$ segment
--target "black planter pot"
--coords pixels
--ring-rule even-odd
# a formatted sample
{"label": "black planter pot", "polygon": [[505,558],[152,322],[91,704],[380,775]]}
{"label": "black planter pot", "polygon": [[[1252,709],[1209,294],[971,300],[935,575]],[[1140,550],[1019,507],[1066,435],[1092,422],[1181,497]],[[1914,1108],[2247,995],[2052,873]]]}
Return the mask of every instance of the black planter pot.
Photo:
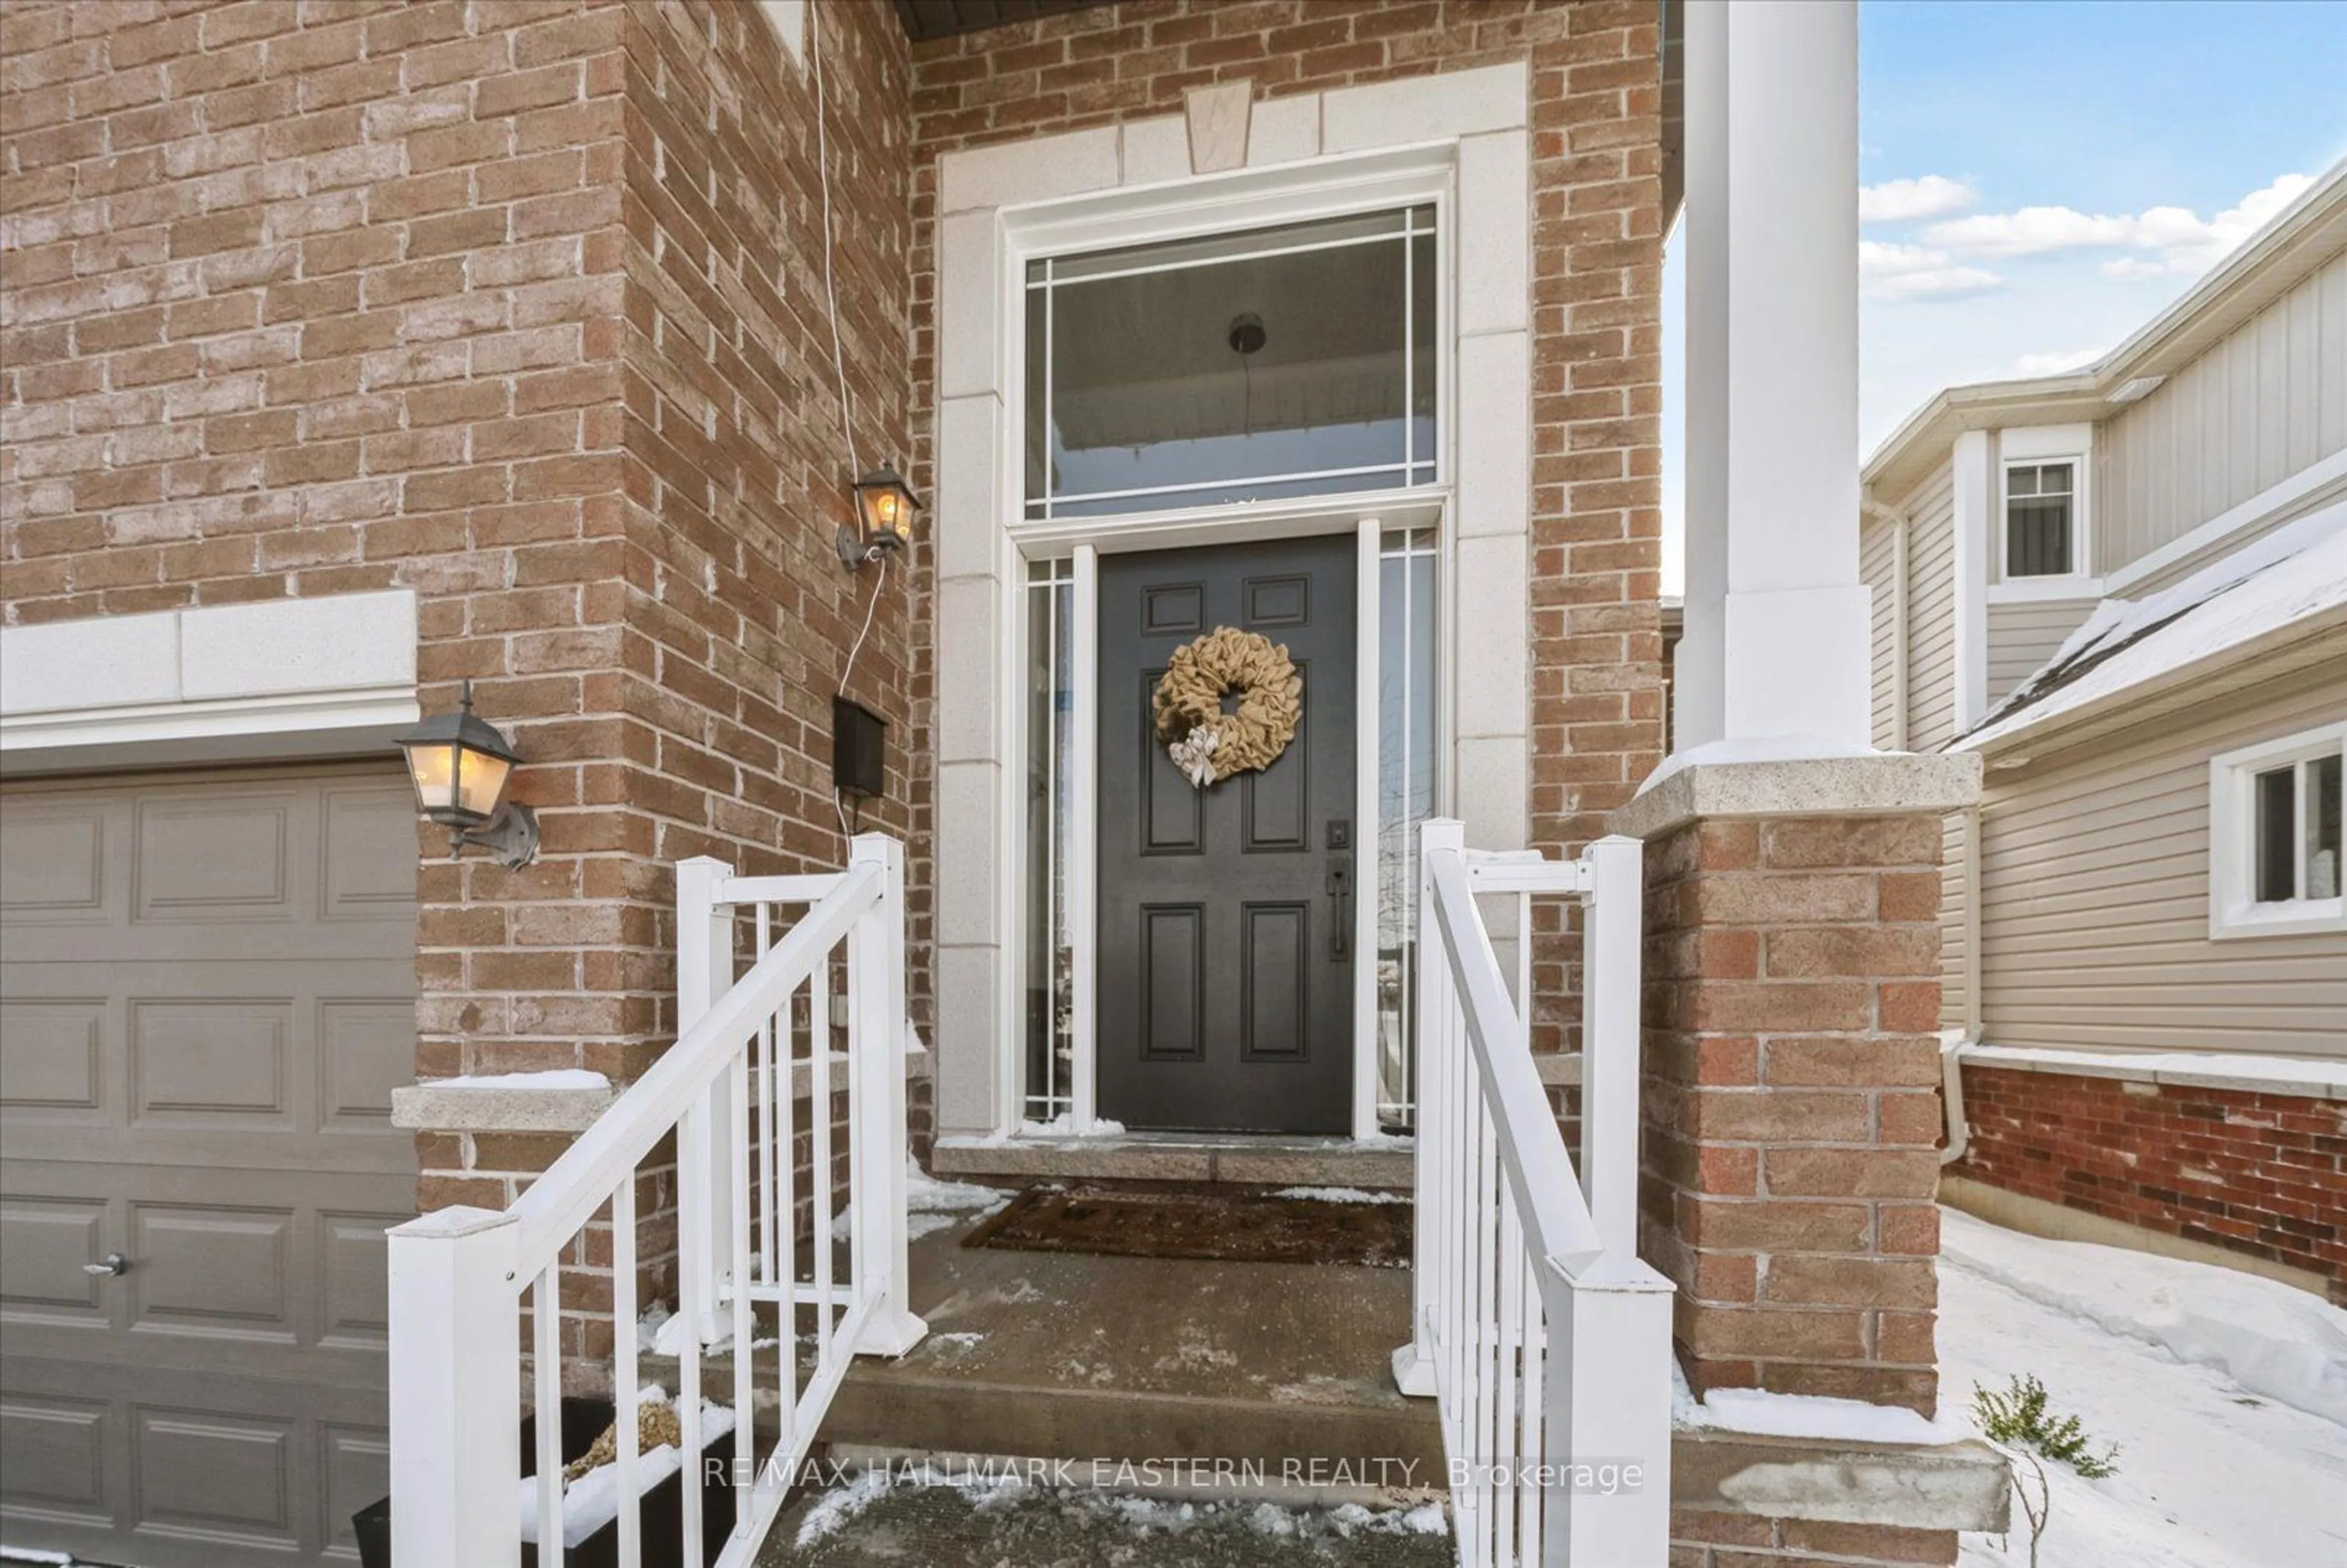
{"label": "black planter pot", "polygon": [[[733,1437],[730,1432],[704,1445],[702,1463],[666,1478],[642,1494],[640,1517],[642,1568],[675,1568],[682,1563],[682,1481],[691,1473],[702,1474],[703,1562],[715,1561],[733,1526],[735,1498],[730,1481]],[[566,1463],[584,1454],[614,1419],[614,1408],[608,1400],[562,1399],[560,1451]],[[363,1568],[391,1568],[390,1501],[387,1497],[353,1515]],[[564,1568],[618,1568],[618,1526],[616,1519],[564,1553]],[[521,1422],[522,1475],[536,1475],[535,1416]],[[536,1548],[526,1542],[520,1550],[523,1568],[536,1568]],[[725,1461],[715,1476],[709,1475],[711,1459]]]}

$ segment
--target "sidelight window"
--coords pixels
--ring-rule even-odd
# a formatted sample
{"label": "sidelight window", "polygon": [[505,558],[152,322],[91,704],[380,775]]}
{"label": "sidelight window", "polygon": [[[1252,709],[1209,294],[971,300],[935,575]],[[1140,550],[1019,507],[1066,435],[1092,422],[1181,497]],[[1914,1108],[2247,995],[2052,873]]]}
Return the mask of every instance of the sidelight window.
{"label": "sidelight window", "polygon": [[1073,562],[1064,559],[1031,563],[1028,585],[1028,652],[1024,673],[1028,745],[1026,789],[1025,1075],[1024,1119],[1043,1123],[1071,1111],[1073,971],[1067,883],[1068,839],[1072,815],[1073,625]]}
{"label": "sidelight window", "polygon": [[1027,272],[1024,516],[1031,521],[1423,486],[1438,479],[1435,209],[1425,207],[1032,261]]}
{"label": "sidelight window", "polygon": [[1387,1130],[1407,1130],[1413,1124],[1416,1043],[1415,964],[1419,922],[1415,851],[1417,825],[1435,813],[1436,607],[1437,537],[1433,529],[1388,530],[1382,535],[1378,604],[1378,854],[1377,971],[1377,1094],[1378,1122]]}

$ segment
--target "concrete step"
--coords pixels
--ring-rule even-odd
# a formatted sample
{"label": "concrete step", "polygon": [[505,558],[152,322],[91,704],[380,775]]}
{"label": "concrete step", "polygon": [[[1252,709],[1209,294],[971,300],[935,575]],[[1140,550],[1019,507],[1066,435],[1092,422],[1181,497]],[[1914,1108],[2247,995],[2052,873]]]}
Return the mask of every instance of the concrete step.
{"label": "concrete step", "polygon": [[932,1150],[931,1163],[940,1176],[997,1179],[1215,1182],[1271,1186],[1314,1185],[1408,1192],[1413,1182],[1413,1152],[1407,1139],[1364,1143],[1344,1138],[1273,1135],[1134,1133],[1117,1136],[1072,1138],[1029,1137],[1013,1140],[940,1138]]}
{"label": "concrete step", "polygon": [[[1410,1285],[1407,1269],[1098,1256],[962,1247],[968,1221],[920,1238],[912,1247],[913,1301],[931,1329],[925,1341],[899,1361],[857,1360],[818,1434],[823,1443],[892,1452],[1033,1457],[1106,1465],[1098,1484],[1134,1485],[1116,1466],[1195,1460],[1249,1467],[1266,1482],[1439,1487],[1441,1475],[1440,1436],[1430,1401],[1404,1399],[1392,1386],[1389,1358],[1406,1333]],[[770,1424],[776,1370],[771,1347],[758,1352],[753,1372],[762,1424]],[[708,1358],[703,1383],[711,1397],[732,1400],[732,1359]],[[644,1376],[674,1383],[674,1363],[646,1358]]]}

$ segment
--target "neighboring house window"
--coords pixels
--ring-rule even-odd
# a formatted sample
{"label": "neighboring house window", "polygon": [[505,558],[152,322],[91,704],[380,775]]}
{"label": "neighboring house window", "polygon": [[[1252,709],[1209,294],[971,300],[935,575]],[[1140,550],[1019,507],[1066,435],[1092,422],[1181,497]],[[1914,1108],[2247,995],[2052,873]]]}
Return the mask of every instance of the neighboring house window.
{"label": "neighboring house window", "polygon": [[2347,774],[2347,723],[2220,755],[2211,761],[2211,936],[2219,938],[2347,929],[2347,902],[2342,902],[2342,774]]}
{"label": "neighboring house window", "polygon": [[2011,464],[2005,467],[2005,577],[2009,579],[2074,575],[2084,568],[2078,543],[2079,497],[2076,481],[2079,465],[2073,459]]}

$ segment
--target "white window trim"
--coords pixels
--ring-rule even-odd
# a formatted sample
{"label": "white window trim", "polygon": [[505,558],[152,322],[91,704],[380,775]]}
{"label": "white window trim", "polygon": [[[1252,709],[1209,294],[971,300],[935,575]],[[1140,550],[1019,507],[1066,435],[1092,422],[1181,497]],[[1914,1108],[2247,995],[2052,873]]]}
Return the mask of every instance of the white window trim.
{"label": "white window trim", "polygon": [[2260,903],[2252,898],[2255,819],[2251,781],[2258,773],[2332,753],[2347,758],[2347,723],[2342,722],[2220,754],[2210,759],[2209,824],[2209,938],[2213,940],[2347,931],[2347,897]]}
{"label": "white window trim", "polygon": [[[1991,600],[2032,598],[2072,598],[2097,596],[2092,557],[2092,500],[2089,454],[2083,446],[2075,450],[2017,455],[2008,449],[2000,457],[1993,518],[1996,581],[1992,585]],[[2010,568],[2010,476],[2015,468],[2069,463],[2073,472],[2071,536],[2072,569],[2065,573],[2014,576]]]}
{"label": "white window trim", "polygon": [[[1087,540],[1060,523],[1021,526],[1014,425],[1022,410],[1023,334],[1012,333],[1026,253],[1142,242],[1175,232],[1245,228],[1439,191],[1438,247],[1443,257],[1444,485],[1430,492],[1314,498],[1396,525],[1398,511],[1369,501],[1435,502],[1446,524],[1444,600],[1478,604],[1472,628],[1445,617],[1444,798],[1480,847],[1515,847],[1525,842],[1530,753],[1524,553],[1529,534],[1531,363],[1529,67],[1520,61],[1359,87],[1254,100],[1244,168],[1199,173],[1178,114],[945,154],[938,167],[936,513],[938,670],[937,960],[939,989],[970,999],[938,1020],[938,1122],[941,1137],[1018,1132],[1022,1031],[1019,962],[1020,825],[1003,779],[1023,753],[1022,712],[1010,687],[1023,633],[1019,559],[1057,547],[1078,552],[1080,641],[1084,556],[1137,538],[1138,522],[1167,542],[1274,527],[1307,532],[1303,518],[1212,518],[1194,513],[1082,521],[1101,531]],[[1374,1132],[1373,1075],[1357,1066],[1356,1133]],[[1458,691],[1446,684],[1462,665],[1489,673]],[[1071,919],[1090,924],[1081,889],[1071,895]],[[1071,1122],[1088,1127],[1083,1083]],[[1077,1018],[1088,1021],[1080,958]],[[1078,747],[1090,745],[1080,694]]]}

